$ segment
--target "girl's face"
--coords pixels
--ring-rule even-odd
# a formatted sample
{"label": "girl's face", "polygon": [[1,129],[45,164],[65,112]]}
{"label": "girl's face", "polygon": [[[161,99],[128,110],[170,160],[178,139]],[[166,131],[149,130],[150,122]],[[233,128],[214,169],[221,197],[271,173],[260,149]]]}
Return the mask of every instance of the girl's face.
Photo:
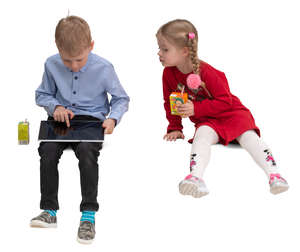
{"label": "girl's face", "polygon": [[181,49],[175,46],[166,40],[163,36],[159,35],[158,37],[157,35],[157,41],[159,46],[159,50],[158,54],[160,62],[161,62],[164,67],[177,66],[184,64],[188,54],[188,53],[185,47]]}

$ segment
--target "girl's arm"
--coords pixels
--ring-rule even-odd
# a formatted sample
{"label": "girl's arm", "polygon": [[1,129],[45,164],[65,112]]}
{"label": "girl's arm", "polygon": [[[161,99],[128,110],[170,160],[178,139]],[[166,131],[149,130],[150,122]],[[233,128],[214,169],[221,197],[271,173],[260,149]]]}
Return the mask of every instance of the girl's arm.
{"label": "girl's arm", "polygon": [[166,117],[169,122],[169,124],[167,128],[167,133],[172,132],[170,131],[175,131],[177,130],[182,132],[183,126],[182,127],[181,117],[179,116],[173,115],[171,114],[170,103],[169,97],[172,92],[175,91],[172,87],[170,83],[170,81],[168,77],[168,71],[165,67],[163,74],[163,92],[164,102],[164,106],[166,113]]}
{"label": "girl's arm", "polygon": [[212,94],[212,99],[206,99],[202,101],[194,101],[194,118],[207,117],[215,117],[221,114],[221,113],[230,109],[232,105],[232,96],[230,92],[227,80],[225,74],[209,66],[206,66],[201,73],[201,79],[205,82],[207,90]]}

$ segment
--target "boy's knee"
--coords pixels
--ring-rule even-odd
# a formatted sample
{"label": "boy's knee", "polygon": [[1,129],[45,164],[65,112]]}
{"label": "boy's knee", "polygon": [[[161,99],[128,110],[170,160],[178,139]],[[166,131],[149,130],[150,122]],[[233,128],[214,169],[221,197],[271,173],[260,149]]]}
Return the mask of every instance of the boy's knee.
{"label": "boy's knee", "polygon": [[39,147],[38,150],[40,156],[43,157],[58,157],[58,159],[61,155],[63,150],[62,149],[57,143],[53,142],[42,142]]}
{"label": "boy's knee", "polygon": [[102,143],[88,142],[80,142],[76,147],[75,151],[76,155],[80,158],[87,157],[91,156],[90,155],[98,157],[99,156],[99,152],[102,148]]}

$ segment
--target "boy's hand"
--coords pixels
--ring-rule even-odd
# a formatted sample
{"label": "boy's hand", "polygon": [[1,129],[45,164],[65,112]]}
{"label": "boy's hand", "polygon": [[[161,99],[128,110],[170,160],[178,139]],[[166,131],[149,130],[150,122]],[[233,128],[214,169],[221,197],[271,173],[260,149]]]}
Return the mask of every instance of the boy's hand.
{"label": "boy's hand", "polygon": [[185,136],[184,135],[181,131],[173,131],[171,132],[166,134],[163,139],[167,141],[176,141],[178,139],[184,139]]}
{"label": "boy's hand", "polygon": [[103,122],[102,127],[105,129],[104,134],[112,134],[116,123],[115,124],[115,120],[113,119],[107,118],[109,119],[107,119]]}
{"label": "boy's hand", "polygon": [[194,105],[192,101],[188,100],[185,104],[181,104],[177,106],[177,111],[181,114],[180,116],[184,118],[192,116],[194,116]]}
{"label": "boy's hand", "polygon": [[53,117],[55,121],[64,122],[66,122],[67,127],[71,127],[70,126],[69,115],[71,120],[74,116],[74,113],[70,110],[67,109],[62,106],[57,106],[55,109],[54,114],[53,112]]}

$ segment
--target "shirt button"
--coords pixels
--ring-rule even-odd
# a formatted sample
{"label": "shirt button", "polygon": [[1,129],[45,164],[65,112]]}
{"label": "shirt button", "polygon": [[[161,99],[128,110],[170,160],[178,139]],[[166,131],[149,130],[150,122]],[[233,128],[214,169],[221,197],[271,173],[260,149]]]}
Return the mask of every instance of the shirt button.
{"label": "shirt button", "polygon": [[78,78],[79,77],[75,76],[74,79],[77,80]]}
{"label": "shirt button", "polygon": [[77,104],[73,103],[72,106],[75,106]]}
{"label": "shirt button", "polygon": [[76,91],[73,91],[73,94],[76,94]]}

